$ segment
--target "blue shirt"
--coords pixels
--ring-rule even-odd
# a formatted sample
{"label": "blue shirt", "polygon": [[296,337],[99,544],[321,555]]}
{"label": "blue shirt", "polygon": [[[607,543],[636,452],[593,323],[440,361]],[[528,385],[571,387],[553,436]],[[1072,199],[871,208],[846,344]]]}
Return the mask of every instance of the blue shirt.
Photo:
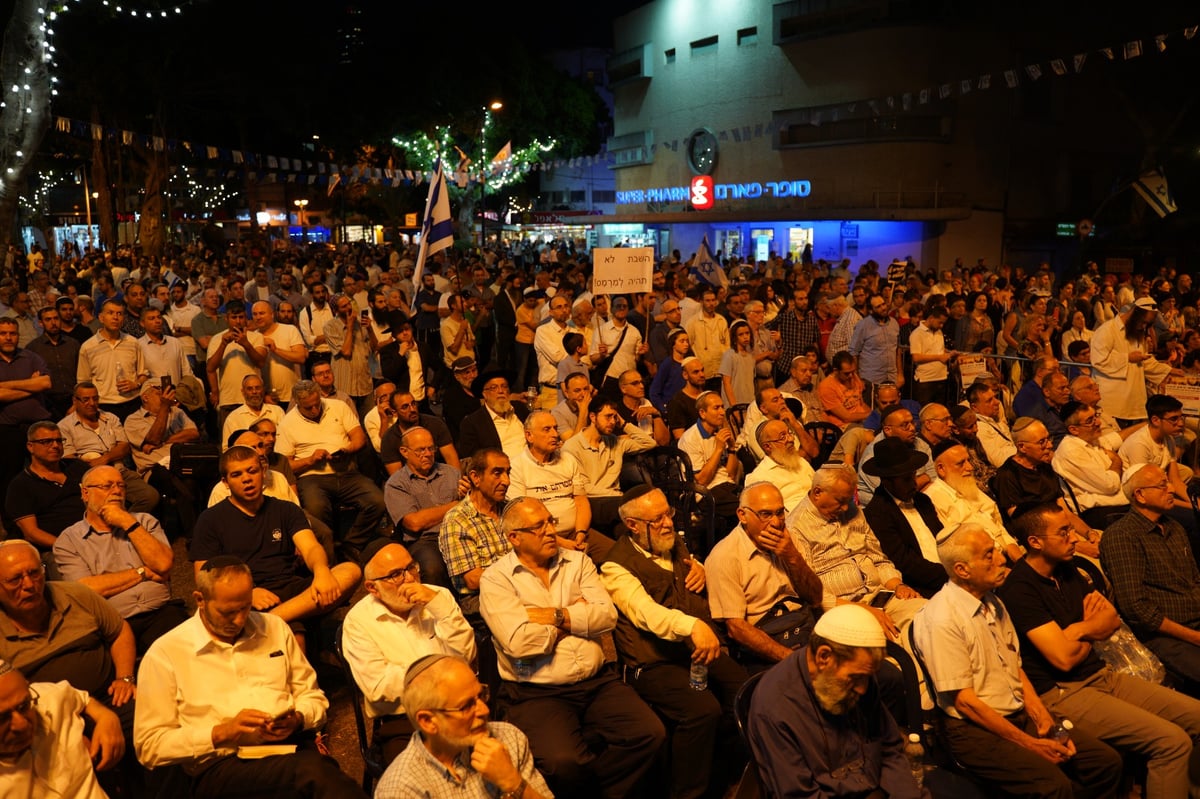
{"label": "blue shirt", "polygon": [[[404,517],[416,511],[454,502],[458,499],[457,488],[460,477],[459,470],[446,464],[435,462],[429,477],[422,477],[413,472],[407,464],[389,477],[384,486],[385,501],[388,513],[396,527],[400,528]],[[441,526],[441,518],[422,530],[403,529],[406,540],[410,541],[424,534],[431,534],[436,538]]]}
{"label": "blue shirt", "polygon": [[867,315],[854,328],[848,351],[858,359],[858,373],[863,380],[872,383],[895,382],[897,377],[897,352],[899,340],[899,326],[895,319],[889,318],[883,325],[872,315]]}
{"label": "blue shirt", "polygon": [[[0,402],[0,425],[9,426],[30,423],[47,419],[51,416],[43,403],[39,392],[27,397],[9,402]],[[35,371],[43,375],[49,375],[49,367],[40,355],[25,349],[16,349],[11,362],[0,355],[0,381],[22,380],[30,378]],[[23,452],[18,455],[23,457]]]}

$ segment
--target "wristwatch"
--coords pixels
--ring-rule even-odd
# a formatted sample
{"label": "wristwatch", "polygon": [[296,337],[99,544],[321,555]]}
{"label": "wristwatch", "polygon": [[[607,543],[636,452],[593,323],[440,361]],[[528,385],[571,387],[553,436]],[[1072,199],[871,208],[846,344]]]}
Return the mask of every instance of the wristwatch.
{"label": "wristwatch", "polygon": [[132,676],[126,676],[122,677],[118,677],[117,680],[133,685],[135,682],[135,678]]}
{"label": "wristwatch", "polygon": [[523,777],[520,784],[513,790],[500,793],[498,799],[520,799],[524,793],[527,786],[527,780]]}
{"label": "wristwatch", "polygon": [[557,628],[562,628],[565,620],[565,614],[561,608],[556,608],[554,611],[554,626]]}
{"label": "wristwatch", "polygon": [[145,567],[137,567],[135,570],[138,576],[140,581],[145,581],[146,577],[146,571]]}

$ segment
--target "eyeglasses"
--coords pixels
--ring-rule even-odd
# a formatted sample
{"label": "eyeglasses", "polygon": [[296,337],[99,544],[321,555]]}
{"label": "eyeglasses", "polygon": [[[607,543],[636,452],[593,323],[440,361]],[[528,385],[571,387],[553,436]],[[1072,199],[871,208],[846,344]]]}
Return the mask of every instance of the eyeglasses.
{"label": "eyeglasses", "polygon": [[511,532],[526,534],[541,533],[548,526],[557,530],[558,519],[554,516],[550,516],[541,522],[529,526],[509,528]]}
{"label": "eyeglasses", "polygon": [[926,420],[925,419],[926,423],[932,422],[936,422],[945,424],[950,422],[952,418],[951,416],[945,416],[943,417],[932,417]]}
{"label": "eyeglasses", "polygon": [[114,490],[118,487],[124,489],[126,485],[121,481],[116,481],[114,482],[99,483],[86,485],[81,486],[86,489],[94,489],[107,492]]}
{"label": "eyeglasses", "polygon": [[785,443],[791,439],[791,432],[785,432],[785,433],[773,439],[768,439],[763,441],[763,444],[779,445]]}
{"label": "eyeglasses", "polygon": [[38,579],[44,577],[44,572],[42,566],[37,567],[15,575],[0,582],[3,587],[11,591],[18,589],[23,584],[26,579],[36,583]]}
{"label": "eyeglasses", "polygon": [[1095,426],[1099,424],[1099,419],[1097,416],[1093,416],[1086,419],[1081,419],[1075,423],[1076,426],[1087,427]]}
{"label": "eyeglasses", "polygon": [[635,385],[644,385],[644,381],[640,379],[628,381],[624,384],[628,386]]}
{"label": "eyeglasses", "polygon": [[745,506],[742,508],[753,514],[761,521],[765,523],[773,519],[785,520],[787,513],[786,508],[756,510]]}
{"label": "eyeglasses", "polygon": [[435,447],[431,446],[421,447],[402,447],[400,449],[419,454],[431,454],[435,451]]}
{"label": "eyeglasses", "polygon": [[53,437],[51,438],[31,439],[29,443],[40,445],[62,445],[65,440],[61,437]]}
{"label": "eyeglasses", "polygon": [[1038,447],[1043,448],[1052,444],[1052,439],[1048,436],[1033,440],[1027,440],[1015,442],[1018,444],[1031,444]]}
{"label": "eyeglasses", "polygon": [[1070,532],[1061,531],[1056,533],[1041,534],[1035,537],[1043,539],[1056,539],[1064,541],[1069,540],[1071,536]]}
{"label": "eyeglasses", "polygon": [[386,581],[395,584],[402,584],[410,580],[415,581],[419,581],[420,573],[420,566],[418,562],[412,561],[409,565],[394,570],[375,579],[375,581]]}
{"label": "eyeglasses", "polygon": [[1168,422],[1172,424],[1177,424],[1182,422],[1184,418],[1183,413],[1176,413],[1178,414],[1173,414],[1162,417],[1162,421]]}
{"label": "eyeglasses", "polygon": [[15,715],[26,715],[37,706],[39,695],[33,687],[29,685],[28,689],[29,695],[24,701],[12,708],[6,711],[0,712],[0,726],[8,726]]}
{"label": "eyeglasses", "polygon": [[674,518],[675,514],[675,507],[670,507],[667,511],[652,519],[645,519],[633,517],[629,517],[628,521],[635,521],[643,523],[650,527],[659,526]]}
{"label": "eyeglasses", "polygon": [[490,688],[486,685],[482,685],[478,694],[470,699],[461,706],[454,708],[429,708],[429,711],[447,714],[454,714],[467,713],[473,711],[479,702],[487,703],[490,698]]}

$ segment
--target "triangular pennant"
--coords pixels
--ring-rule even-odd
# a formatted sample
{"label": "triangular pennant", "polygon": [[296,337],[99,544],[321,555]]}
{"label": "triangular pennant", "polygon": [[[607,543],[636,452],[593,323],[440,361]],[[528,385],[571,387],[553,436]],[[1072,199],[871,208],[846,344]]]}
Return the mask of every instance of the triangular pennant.
{"label": "triangular pennant", "polygon": [[1065,75],[1067,73],[1067,69],[1065,63],[1062,59],[1052,59],[1050,63],[1051,68],[1056,75],[1061,76]]}
{"label": "triangular pennant", "polygon": [[978,80],[977,89],[984,90],[990,89],[991,81],[991,74],[980,75]]}
{"label": "triangular pennant", "polygon": [[972,88],[972,81],[964,79],[960,81],[960,94],[964,95],[969,93]]}
{"label": "triangular pennant", "polygon": [[939,87],[938,94],[940,99],[945,99],[949,97],[951,93],[951,88],[950,84],[943,84]]}
{"label": "triangular pennant", "polygon": [[1019,82],[1017,72],[1014,70],[1004,70],[1004,76],[1007,86],[1011,89],[1016,88]]}
{"label": "triangular pennant", "polygon": [[930,88],[922,88],[919,93],[919,103],[923,105],[928,103],[930,98]]}
{"label": "triangular pennant", "polygon": [[1073,56],[1073,67],[1075,72],[1078,73],[1082,71],[1087,58],[1087,53],[1078,53]]}
{"label": "triangular pennant", "polygon": [[911,109],[912,103],[912,94],[907,92],[902,95],[902,106],[903,110],[907,111]]}
{"label": "triangular pennant", "polygon": [[1183,29],[1183,34],[1186,40],[1190,40],[1194,37],[1200,28],[1200,26],[1190,26]]}
{"label": "triangular pennant", "polygon": [[888,96],[885,101],[888,108],[893,110],[895,106],[895,98],[892,96]]}
{"label": "triangular pennant", "polygon": [[1142,44],[1141,40],[1133,40],[1125,44],[1123,50],[1123,55],[1126,60],[1138,57],[1142,54]]}
{"label": "triangular pennant", "polygon": [[1112,47],[1106,47],[1099,50],[1105,57],[1110,60],[1115,60],[1115,55]]}
{"label": "triangular pennant", "polygon": [[1025,67],[1025,71],[1034,82],[1042,76],[1042,71],[1039,64],[1030,64]]}
{"label": "triangular pennant", "polygon": [[1160,52],[1164,52],[1167,47],[1166,41],[1167,37],[1166,33],[1155,36],[1154,40],[1156,49]]}

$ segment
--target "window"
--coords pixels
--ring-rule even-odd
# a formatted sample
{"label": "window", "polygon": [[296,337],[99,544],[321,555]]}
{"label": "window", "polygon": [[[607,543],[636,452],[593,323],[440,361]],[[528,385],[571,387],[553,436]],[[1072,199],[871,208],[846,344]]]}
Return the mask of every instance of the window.
{"label": "window", "polygon": [[676,51],[674,47],[665,51],[665,60],[664,58],[666,64],[671,64],[675,63],[676,57]]}
{"label": "window", "polygon": [[738,46],[756,44],[758,39],[758,34],[757,27],[740,29],[737,33],[737,42]]}
{"label": "window", "polygon": [[691,54],[694,57],[716,52],[718,39],[716,35],[695,41],[690,44]]}

